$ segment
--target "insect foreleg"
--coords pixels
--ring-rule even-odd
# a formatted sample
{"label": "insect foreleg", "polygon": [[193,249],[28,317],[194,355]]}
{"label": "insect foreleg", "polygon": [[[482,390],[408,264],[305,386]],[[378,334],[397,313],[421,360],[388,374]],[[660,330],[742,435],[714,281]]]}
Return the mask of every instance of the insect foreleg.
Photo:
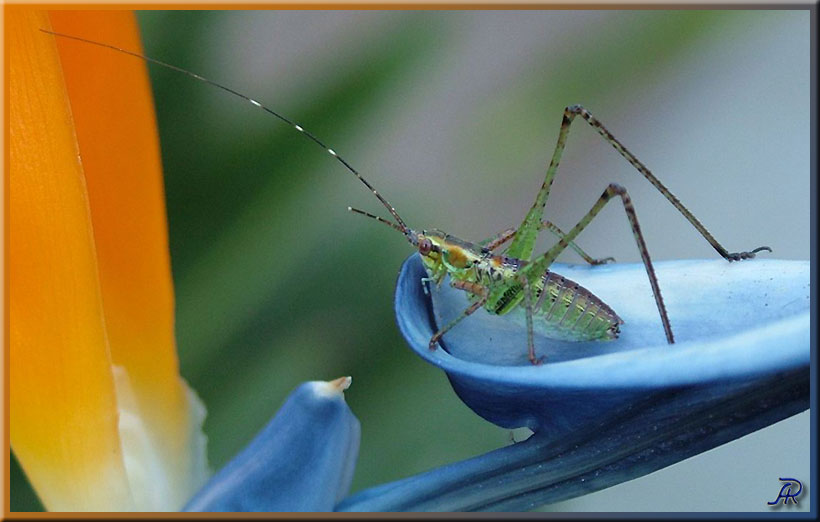
{"label": "insect foreleg", "polygon": [[[511,228],[501,232],[495,236],[478,243],[491,251],[494,250],[512,239],[516,234],[516,229]],[[593,258],[589,255],[574,242],[570,241],[567,245],[580,255],[585,261],[591,265],[597,265],[615,261],[614,257],[608,257],[601,259]],[[539,226],[538,230],[548,230],[561,240],[566,234],[558,227],[549,221],[542,221]]]}
{"label": "insect foreleg", "polygon": [[616,196],[620,196],[628,218],[646,270],[668,342],[674,344],[674,339],[666,310],[654,270],[636,215],[635,209],[625,188],[616,184],[610,184],[590,210],[556,245],[524,267],[521,271],[531,283],[541,276],[555,260],[562,251],[566,249],[570,241],[574,240],[578,235],[592,220],[606,204],[609,200]]}
{"label": "insect foreleg", "polygon": [[466,291],[480,297],[466,309],[457,317],[436,332],[431,338],[429,342],[429,350],[435,350],[436,346],[443,335],[462,320],[472,314],[486,303],[489,295],[487,288],[481,285],[474,283],[456,280],[452,280],[450,284],[454,288]]}

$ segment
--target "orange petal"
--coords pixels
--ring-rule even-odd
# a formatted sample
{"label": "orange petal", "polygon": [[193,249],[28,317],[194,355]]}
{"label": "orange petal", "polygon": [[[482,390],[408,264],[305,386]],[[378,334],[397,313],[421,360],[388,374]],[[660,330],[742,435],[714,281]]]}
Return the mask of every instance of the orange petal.
{"label": "orange petal", "polygon": [[[191,426],[187,388],[180,378],[174,340],[173,299],[160,154],[153,102],[145,62],[111,50],[62,38],[56,38],[70,100],[88,188],[106,322],[112,361],[126,370],[138,413],[147,428],[147,434],[170,483],[160,486],[165,492],[174,491],[177,497],[169,508],[178,509],[204,480],[203,460],[191,440],[198,432],[198,426]],[[141,46],[135,17],[131,11],[51,11],[50,17],[54,30],[140,52]]]}
{"label": "orange petal", "polygon": [[120,447],[117,408],[101,302],[87,194],[59,59],[53,39],[38,30],[49,27],[48,14],[27,8],[7,7],[5,20],[9,82],[9,231],[8,250],[10,355],[10,436],[12,447],[46,507],[51,510],[117,510],[131,507],[131,498]]}

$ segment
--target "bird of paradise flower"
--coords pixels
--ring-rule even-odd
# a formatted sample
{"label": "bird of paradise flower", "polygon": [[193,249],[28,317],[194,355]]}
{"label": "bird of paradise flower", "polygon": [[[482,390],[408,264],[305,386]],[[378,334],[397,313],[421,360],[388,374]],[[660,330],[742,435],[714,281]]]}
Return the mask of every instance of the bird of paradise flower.
{"label": "bird of paradise flower", "polygon": [[[118,63],[115,57],[86,49],[66,54],[59,41],[43,37],[42,28],[89,35],[138,49],[138,29],[131,12],[47,12],[21,8],[9,10],[7,20],[10,44],[10,215],[10,363],[11,446],[46,508],[53,511],[128,510],[155,511],[226,509],[240,510],[264,508],[330,510],[348,489],[358,448],[358,423],[341,397],[351,378],[302,384],[288,399],[280,412],[255,441],[201,491],[209,476],[202,425],[206,409],[179,374],[173,331],[173,300],[158,142],[149,85],[144,63]],[[129,104],[122,104],[118,96],[128,91]],[[271,471],[271,459],[281,466]]]}
{"label": "bird of paradise flower", "polygon": [[[177,509],[206,480],[205,441],[201,428],[205,409],[179,374],[173,334],[173,300],[160,158],[148,78],[141,64],[118,64],[104,56],[90,63],[84,53],[60,54],[59,43],[41,35],[39,28],[50,27],[82,31],[92,28],[132,45],[139,45],[137,28],[130,12],[106,12],[93,17],[74,12],[46,12],[20,8],[7,11],[6,27],[9,44],[9,218],[10,390],[10,443],[46,507],[53,510]],[[128,104],[117,103],[113,98],[124,89],[134,95]]]}
{"label": "bird of paradise flower", "polygon": [[[589,492],[651,472],[805,409],[808,405],[808,294],[797,282],[806,278],[807,264],[770,264],[768,270],[791,272],[774,283],[790,282],[789,313],[771,317],[771,325],[744,335],[723,337],[707,332],[685,352],[655,354],[651,357],[591,357],[536,375],[497,364],[478,364],[442,353],[430,355],[418,341],[429,337],[430,299],[421,296],[414,257],[405,264],[397,287],[396,311],[402,333],[419,355],[447,371],[465,402],[483,416],[502,425],[532,425],[537,433],[525,442],[343,498],[349,488],[359,443],[358,423],[341,398],[351,379],[305,383],[291,394],[279,413],[246,449],[210,480],[201,425],[205,409],[180,376],[173,338],[173,300],[159,154],[151,98],[144,64],[78,47],[64,54],[61,42],[43,36],[43,27],[138,50],[137,28],[130,12],[53,13],[10,7],[6,19],[9,49],[9,211],[10,437],[12,447],[45,506],[51,510],[410,510],[523,509]],[[549,393],[552,402],[579,396],[577,386],[597,397],[610,380],[612,364],[623,363],[606,401],[589,399],[563,411],[528,401],[536,393]],[[764,353],[774,339],[785,344],[777,360],[758,358],[727,366],[721,357]],[[708,261],[695,266],[670,264],[670,280],[685,280],[693,266],[701,274],[725,269]],[[479,337],[453,343],[453,348],[477,348],[480,356],[498,351]],[[564,427],[577,425],[577,431],[562,433],[554,427],[556,410]],[[589,425],[622,407],[624,411],[598,426]],[[732,275],[737,283],[757,276],[746,271]],[[611,277],[631,271],[628,265],[613,270]],[[717,376],[702,372],[704,367],[723,371]],[[670,366],[667,357],[686,359]]]}

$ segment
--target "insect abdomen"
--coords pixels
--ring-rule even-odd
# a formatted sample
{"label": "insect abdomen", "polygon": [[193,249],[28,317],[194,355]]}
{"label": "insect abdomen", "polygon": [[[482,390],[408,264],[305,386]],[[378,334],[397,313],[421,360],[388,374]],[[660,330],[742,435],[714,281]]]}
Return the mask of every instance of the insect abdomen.
{"label": "insect abdomen", "polygon": [[[547,270],[536,284],[531,285],[533,309],[533,327],[549,338],[574,341],[607,340],[617,338],[619,331],[619,325],[624,323],[609,306],[587,289],[571,280]],[[514,259],[495,256],[475,265],[473,273],[476,282],[491,288],[495,285],[514,278],[523,264]],[[523,298],[523,287],[520,283],[503,286],[503,293],[497,294],[487,310],[497,315],[511,314],[517,321],[524,321],[526,314],[526,305]]]}
{"label": "insect abdomen", "polygon": [[[619,334],[619,325],[624,323],[609,306],[591,292],[577,283],[550,271],[546,271],[533,293],[534,304],[533,309],[534,326],[550,338],[579,341],[615,339]],[[523,308],[524,304],[518,305]]]}

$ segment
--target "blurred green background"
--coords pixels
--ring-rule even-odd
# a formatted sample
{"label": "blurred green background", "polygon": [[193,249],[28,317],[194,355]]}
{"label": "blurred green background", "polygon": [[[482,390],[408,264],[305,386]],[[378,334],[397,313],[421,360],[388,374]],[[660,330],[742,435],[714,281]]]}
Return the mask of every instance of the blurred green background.
{"label": "blurred green background", "polygon": [[[776,258],[809,259],[809,17],[807,11],[517,11],[409,12],[347,11],[217,12],[140,12],[145,52],[249,94],[308,128],[358,168],[394,205],[411,227],[440,229],[476,241],[520,222],[536,194],[555,141],[564,106],[583,103],[635,152],[731,251],[770,244]],[[397,331],[392,310],[393,286],[401,263],[412,251],[397,233],[346,211],[349,205],[385,214],[373,196],[324,152],[290,128],[240,100],[173,72],[151,67],[162,144],[177,311],[177,335],[182,374],[206,403],[209,462],[217,470],[265,424],[289,391],[303,381],[353,375],[353,384],[345,397],[362,424],[361,448],[352,491],[470,457],[509,443],[509,432],[483,421],[456,398],[443,373],[412,355]],[[784,472],[808,480],[809,418],[806,413],[641,479],[547,508],[551,510],[765,510]],[[653,259],[714,258],[716,253],[660,195],[591,130],[580,123],[573,130],[547,208],[547,217],[564,228],[574,225],[610,181],[629,188]],[[578,240],[591,255],[632,263],[640,259],[621,207],[611,204]],[[14,460],[11,472],[12,511],[40,508]],[[579,262],[570,251],[560,260]]]}

